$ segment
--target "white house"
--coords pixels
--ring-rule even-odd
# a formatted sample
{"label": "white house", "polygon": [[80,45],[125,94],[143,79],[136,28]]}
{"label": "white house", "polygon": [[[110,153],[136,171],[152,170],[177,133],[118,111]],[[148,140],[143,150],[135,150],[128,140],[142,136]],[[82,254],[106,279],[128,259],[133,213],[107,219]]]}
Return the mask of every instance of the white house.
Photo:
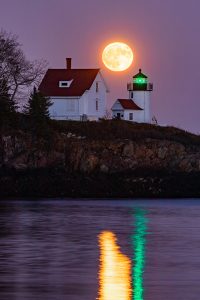
{"label": "white house", "polygon": [[50,97],[52,105],[49,109],[51,118],[59,120],[97,120],[105,115],[106,111],[106,103],[108,88],[102,75],[99,69],[71,69],[71,58],[66,58],[66,69],[48,69],[38,89],[46,96]]}
{"label": "white house", "polygon": [[113,118],[118,118],[135,122],[144,123],[151,123],[151,93],[153,90],[153,84],[148,82],[148,77],[141,72],[141,69],[139,69],[139,73],[133,76],[133,82],[127,84],[127,88],[129,93],[129,99],[117,99],[113,105],[111,109]]}

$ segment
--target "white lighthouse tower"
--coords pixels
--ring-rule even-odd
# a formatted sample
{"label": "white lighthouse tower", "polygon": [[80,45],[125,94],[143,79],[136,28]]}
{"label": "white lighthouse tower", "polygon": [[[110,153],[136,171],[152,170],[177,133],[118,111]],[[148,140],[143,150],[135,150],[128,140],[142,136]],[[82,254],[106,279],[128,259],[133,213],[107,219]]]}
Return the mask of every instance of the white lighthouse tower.
{"label": "white lighthouse tower", "polygon": [[129,93],[129,99],[117,99],[114,103],[111,109],[112,111],[112,117],[124,120],[141,123],[151,123],[152,118],[151,113],[151,93],[153,90],[153,84],[148,82],[148,77],[142,73],[140,68],[138,73],[133,77],[133,81],[127,84],[127,88]]}
{"label": "white lighthouse tower", "polygon": [[133,101],[137,106],[141,108],[141,110],[139,111],[137,120],[134,121],[138,122],[151,123],[152,116],[151,115],[151,93],[153,90],[153,84],[148,82],[148,77],[144,74],[143,74],[141,69],[139,69],[139,73],[137,73],[134,77],[133,75],[133,79],[132,83],[127,83],[127,87],[129,94],[129,99]]}

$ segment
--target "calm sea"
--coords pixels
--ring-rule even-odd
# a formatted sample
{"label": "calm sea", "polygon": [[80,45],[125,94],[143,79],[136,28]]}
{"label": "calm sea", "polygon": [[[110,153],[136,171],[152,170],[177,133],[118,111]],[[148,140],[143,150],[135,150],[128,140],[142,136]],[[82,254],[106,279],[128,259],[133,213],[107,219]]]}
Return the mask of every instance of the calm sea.
{"label": "calm sea", "polygon": [[200,290],[200,200],[160,200],[152,201],[148,200],[86,201],[34,200],[36,201],[4,201],[0,203],[0,300],[13,300],[43,299],[66,300],[167,300],[199,300]]}

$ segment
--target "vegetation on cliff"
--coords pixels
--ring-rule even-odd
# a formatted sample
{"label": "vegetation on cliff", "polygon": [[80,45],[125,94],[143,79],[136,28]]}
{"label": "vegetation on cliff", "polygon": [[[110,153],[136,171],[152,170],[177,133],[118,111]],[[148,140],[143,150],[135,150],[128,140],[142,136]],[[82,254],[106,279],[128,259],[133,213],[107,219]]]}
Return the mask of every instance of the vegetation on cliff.
{"label": "vegetation on cliff", "polygon": [[[142,140],[147,138],[172,141],[187,145],[200,145],[200,136],[172,126],[162,126],[143,123],[137,123],[121,120],[111,120],[103,119],[98,122],[94,121],[62,121],[50,120],[48,115],[39,113],[38,117],[32,116],[32,113],[30,109],[30,113],[17,113],[17,118],[15,118],[15,122],[6,127],[6,131],[8,131],[12,134],[17,134],[18,130],[29,133],[32,133],[34,126],[38,125],[39,127],[45,120],[45,126],[49,133],[53,135],[62,133],[67,134],[71,133],[73,135],[88,139],[89,140],[107,140],[128,139],[137,141]],[[46,137],[41,130],[38,134],[45,139]],[[48,101],[45,105],[45,109],[52,104]],[[36,111],[41,109],[35,108]]]}
{"label": "vegetation on cliff", "polygon": [[51,128],[57,131],[66,133],[71,132],[76,135],[80,136],[84,136],[88,139],[94,140],[98,140],[129,139],[138,141],[143,139],[148,138],[173,141],[185,144],[200,145],[200,136],[187,132],[187,131],[170,126],[165,127],[143,123],[135,123],[127,121],[121,120],[105,120],[103,119],[99,122],[93,122],[89,121],[85,122],[69,121],[51,121]]}

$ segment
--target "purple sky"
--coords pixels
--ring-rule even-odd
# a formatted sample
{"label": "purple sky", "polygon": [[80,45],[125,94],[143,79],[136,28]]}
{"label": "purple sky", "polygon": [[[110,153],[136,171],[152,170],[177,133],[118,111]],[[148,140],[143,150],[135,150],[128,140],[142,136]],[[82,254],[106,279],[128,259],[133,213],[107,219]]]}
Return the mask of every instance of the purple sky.
{"label": "purple sky", "polygon": [[[50,68],[65,68],[65,57],[73,57],[72,64],[74,68],[92,68],[101,67],[104,76],[110,88],[109,101],[110,106],[116,98],[127,97],[126,84],[141,66],[144,73],[148,75],[154,84],[154,91],[152,97],[152,103],[153,113],[161,124],[167,124],[177,126],[200,134],[200,95],[200,37],[199,33],[200,25],[200,0],[142,0],[138,1],[132,0],[38,0],[0,0],[0,27],[17,34],[25,52],[28,58],[33,59],[45,58],[49,63]],[[133,49],[135,56],[134,64],[125,72],[116,73],[106,70],[101,61],[101,51],[106,44],[114,41],[120,41],[127,42]]]}

